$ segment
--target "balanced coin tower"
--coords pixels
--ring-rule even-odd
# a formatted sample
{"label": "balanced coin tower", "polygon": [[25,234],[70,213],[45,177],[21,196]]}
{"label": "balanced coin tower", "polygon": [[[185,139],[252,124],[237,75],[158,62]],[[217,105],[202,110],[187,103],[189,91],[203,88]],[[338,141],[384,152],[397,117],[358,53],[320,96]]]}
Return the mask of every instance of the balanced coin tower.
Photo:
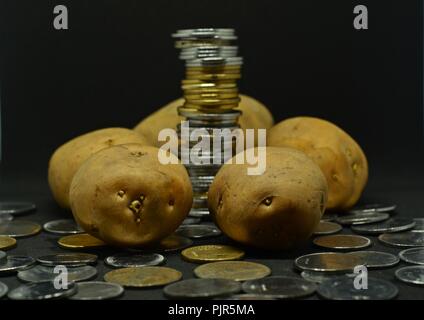
{"label": "balanced coin tower", "polygon": [[[194,195],[193,206],[190,216],[204,216],[209,214],[207,207],[207,191],[221,165],[234,155],[234,141],[238,132],[233,129],[239,129],[238,119],[242,112],[236,109],[240,100],[236,81],[241,77],[242,58],[237,56],[238,48],[233,43],[237,38],[233,29],[201,28],[203,29],[189,29],[179,30],[171,36],[176,39],[175,47],[181,50],[179,58],[185,61],[186,76],[182,83],[182,89],[185,100],[184,104],[178,108],[179,115],[185,118],[187,127],[186,132],[179,124],[177,130],[181,146],[179,150],[179,155],[187,169],[192,183]],[[200,151],[196,145],[201,141],[210,141],[207,152],[203,146]],[[196,154],[198,161],[192,161],[190,154]],[[190,139],[190,135],[196,130],[194,140]],[[225,137],[225,135],[231,135],[230,139]],[[217,153],[217,143],[219,143],[219,148]]]}

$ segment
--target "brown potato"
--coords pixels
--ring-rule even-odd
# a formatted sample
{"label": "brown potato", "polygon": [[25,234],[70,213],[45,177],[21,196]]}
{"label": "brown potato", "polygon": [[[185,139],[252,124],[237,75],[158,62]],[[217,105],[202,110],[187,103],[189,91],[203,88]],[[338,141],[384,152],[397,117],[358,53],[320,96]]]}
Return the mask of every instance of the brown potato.
{"label": "brown potato", "polygon": [[65,208],[69,208],[69,190],[72,179],[74,175],[83,162],[93,154],[103,149],[116,145],[128,143],[138,143],[144,145],[149,145],[146,139],[141,135],[129,129],[121,128],[107,128],[98,130],[76,137],[58,148],[53,154],[49,161],[48,174],[48,180],[50,188],[55,199],[59,205]]}
{"label": "brown potato", "polygon": [[261,175],[247,175],[248,164],[224,164],[217,174],[208,192],[208,206],[214,220],[221,230],[229,237],[244,244],[265,249],[289,249],[303,244],[311,235],[318,224],[325,209],[327,197],[327,184],[324,176],[318,166],[308,157],[303,153],[295,149],[266,147],[266,171]]}
{"label": "brown potato", "polygon": [[[191,209],[192,201],[192,189],[188,174],[182,163],[162,165],[158,159],[158,148],[136,144],[127,144],[108,148],[94,154],[82,165],[73,178],[70,191],[70,202],[72,211],[76,220],[86,232],[114,246],[144,246],[158,241],[169,235],[180,225]],[[177,161],[175,155],[169,155]]]}
{"label": "brown potato", "polygon": [[368,165],[366,157],[360,146],[345,132],[335,125],[325,120],[311,117],[297,117],[282,121],[276,125],[270,130],[267,143],[269,146],[290,147],[298,149],[304,152],[318,164],[326,177],[329,189],[328,203],[326,207],[330,210],[344,210],[353,206],[359,199],[368,179]]}

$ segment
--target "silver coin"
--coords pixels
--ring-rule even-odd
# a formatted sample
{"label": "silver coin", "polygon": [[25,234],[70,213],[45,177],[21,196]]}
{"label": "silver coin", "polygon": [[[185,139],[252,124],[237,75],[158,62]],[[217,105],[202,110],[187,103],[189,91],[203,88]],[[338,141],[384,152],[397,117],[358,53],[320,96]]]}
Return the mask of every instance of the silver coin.
{"label": "silver coin", "polygon": [[241,287],[240,283],[236,281],[224,279],[189,279],[174,283],[169,285],[164,288],[164,293],[167,297],[177,299],[186,299],[195,298],[193,299],[206,298],[220,297],[222,296],[231,295],[240,291]]}
{"label": "silver coin", "polygon": [[409,263],[420,265],[424,265],[424,248],[411,248],[401,251],[399,254],[400,259],[401,259],[406,262]]}
{"label": "silver coin", "polygon": [[176,230],[176,234],[186,237],[195,239],[198,238],[204,238],[218,236],[221,234],[221,231],[217,228],[213,226],[209,225],[184,225],[180,227]]}
{"label": "silver coin", "polygon": [[412,229],[415,225],[415,223],[412,219],[402,218],[392,218],[383,222],[361,225],[352,225],[351,228],[354,232],[362,234],[374,234],[389,233],[405,231]]}
{"label": "silver coin", "polygon": [[396,256],[392,254],[384,252],[374,251],[359,251],[355,252],[347,253],[347,254],[357,257],[362,260],[364,265],[369,269],[380,268],[391,267],[399,263],[400,259]]}
{"label": "silver coin", "polygon": [[34,235],[40,232],[42,227],[38,224],[30,221],[20,220],[15,220],[13,221],[7,222],[0,224],[0,235],[3,235],[16,238],[29,236]]}
{"label": "silver coin", "polygon": [[424,232],[424,218],[416,218],[412,219],[414,220],[416,224],[415,225],[414,230],[423,230]]}
{"label": "silver coin", "polygon": [[88,282],[81,282],[77,283],[77,293],[71,296],[70,299],[75,300],[101,300],[112,299],[118,297],[123,294],[124,290],[122,286],[118,284],[98,281],[90,281]]}
{"label": "silver coin", "polygon": [[6,213],[2,213],[4,214],[0,214],[0,224],[6,222],[12,221],[14,219],[13,215]]}
{"label": "silver coin", "polygon": [[368,205],[358,206],[348,211],[352,213],[353,213],[382,212],[390,212],[396,210],[397,205],[393,204],[366,204]]}
{"label": "silver coin", "polygon": [[8,202],[0,202],[0,214],[10,214],[12,215],[26,213],[32,211],[36,209],[36,205],[32,203],[28,202],[19,202],[12,201]]}
{"label": "silver coin", "polygon": [[316,228],[314,232],[314,235],[327,235],[336,233],[342,230],[342,226],[336,223],[327,221],[320,221],[319,225]]}
{"label": "silver coin", "polygon": [[321,272],[305,270],[301,272],[301,274],[302,278],[308,281],[310,281],[318,284],[323,282],[329,279],[333,279],[336,277],[347,277],[351,274],[345,274],[345,275],[330,273],[325,272]]}
{"label": "silver coin", "polygon": [[15,272],[28,268],[33,265],[36,261],[32,257],[15,255],[9,255],[5,258],[8,259],[0,265],[0,274]]}
{"label": "silver coin", "polygon": [[257,294],[236,294],[223,299],[221,300],[276,300],[278,299],[273,296],[269,295]]}
{"label": "silver coin", "polygon": [[201,219],[200,218],[188,217],[190,218],[186,218],[182,223],[184,225],[188,225],[197,224],[201,222]]}
{"label": "silver coin", "polygon": [[8,289],[7,285],[1,282],[0,283],[0,299],[7,294],[8,290]]}
{"label": "silver coin", "polygon": [[106,264],[110,266],[119,268],[130,267],[154,266],[163,264],[166,260],[164,256],[155,253],[149,254],[148,253],[144,254],[127,254],[123,253],[114,255],[108,257],[104,260]]}
{"label": "silver coin", "polygon": [[196,209],[192,208],[189,213],[189,216],[192,217],[200,217],[209,216],[209,210],[205,208],[206,209],[200,208]]}
{"label": "silver coin", "polygon": [[6,252],[0,250],[0,263],[4,263],[2,262],[6,261],[7,254],[6,253]]}
{"label": "silver coin", "polygon": [[[19,271],[17,275],[20,280],[27,282],[32,282],[37,283],[41,282],[52,281],[58,277],[64,270],[58,269],[57,270],[58,266],[52,267],[50,266],[38,265],[30,269]],[[89,266],[79,266],[77,267],[66,267],[67,277],[67,282],[74,282],[87,280],[92,278],[96,276],[97,272],[96,268]]]}
{"label": "silver coin", "polygon": [[337,300],[390,300],[397,296],[398,292],[398,288],[390,282],[382,279],[368,277],[367,289],[361,288],[356,289],[354,284],[355,278],[343,277],[338,277],[340,278],[328,279],[320,284],[317,291],[320,296],[326,299]]}
{"label": "silver coin", "polygon": [[402,268],[396,270],[395,274],[396,278],[403,282],[418,285],[424,285],[424,266],[410,266],[406,267],[402,267]]}
{"label": "silver coin", "polygon": [[398,247],[419,247],[424,246],[424,231],[418,230],[412,230],[407,232],[395,233],[387,233],[379,235],[378,239],[383,243],[387,245]]}
{"label": "silver coin", "polygon": [[251,294],[263,294],[274,297],[280,299],[290,299],[299,298],[311,295],[315,292],[317,288],[316,284],[306,280],[298,277],[276,276],[272,276],[264,278],[255,280],[246,281],[242,284],[242,288],[244,292]]}
{"label": "silver coin", "polygon": [[325,212],[321,218],[321,222],[322,221],[330,222],[335,221],[338,216],[337,214],[333,213],[329,213]]}
{"label": "silver coin", "polygon": [[387,220],[390,218],[390,215],[386,213],[373,212],[371,213],[353,213],[344,215],[340,215],[334,220],[337,222],[343,225],[347,225],[356,224],[354,225],[362,224],[366,224],[379,222]]}
{"label": "silver coin", "polygon": [[48,266],[64,265],[67,266],[82,266],[88,264],[95,264],[97,260],[97,255],[84,253],[61,253],[57,254],[42,256],[37,258],[37,261],[42,264]]}
{"label": "silver coin", "polygon": [[80,227],[78,226],[76,222],[72,219],[58,219],[60,220],[56,220],[50,221],[44,224],[43,227],[45,231],[56,234],[75,234],[82,233],[85,231]]}
{"label": "silver coin", "polygon": [[66,287],[58,287],[52,280],[47,282],[35,283],[30,283],[22,285],[15,289],[10,291],[7,298],[14,300],[38,300],[55,299],[64,298],[76,293],[77,289],[76,284],[72,282],[68,283]]}
{"label": "silver coin", "polygon": [[344,273],[348,272],[353,271],[355,267],[362,264],[362,260],[358,259],[358,257],[350,256],[346,254],[342,253],[330,252],[325,252],[321,253],[317,253],[309,254],[296,258],[294,262],[295,267],[301,270],[315,271],[320,272],[325,272]]}

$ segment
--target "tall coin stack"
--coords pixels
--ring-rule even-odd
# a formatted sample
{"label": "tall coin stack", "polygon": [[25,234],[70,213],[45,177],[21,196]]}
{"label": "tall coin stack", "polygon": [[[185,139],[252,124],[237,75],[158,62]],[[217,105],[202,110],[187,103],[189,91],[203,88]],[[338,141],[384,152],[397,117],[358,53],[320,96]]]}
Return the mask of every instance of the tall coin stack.
{"label": "tall coin stack", "polygon": [[[189,216],[201,217],[209,214],[207,206],[207,195],[208,189],[213,180],[215,175],[223,163],[234,155],[234,146],[235,134],[231,139],[225,139],[217,133],[216,129],[227,129],[234,134],[233,130],[239,128],[238,119],[241,114],[240,110],[235,110],[240,100],[236,81],[241,78],[242,57],[237,57],[238,47],[232,44],[237,38],[233,29],[223,29],[203,28],[178,30],[172,37],[176,39],[175,47],[181,50],[179,58],[185,61],[186,71],[186,78],[181,82],[185,100],[184,104],[178,108],[179,115],[186,119],[189,129],[185,130],[179,124],[177,128],[181,145],[179,149],[179,155],[188,170],[192,184],[194,195],[193,206]],[[203,153],[197,150],[193,150],[200,141],[206,141],[210,142],[208,151]],[[191,151],[196,151],[195,154],[199,154],[200,164],[189,157]],[[220,153],[216,152],[214,145],[213,140],[220,143]],[[190,134],[196,129],[197,136],[195,141],[191,141]]]}

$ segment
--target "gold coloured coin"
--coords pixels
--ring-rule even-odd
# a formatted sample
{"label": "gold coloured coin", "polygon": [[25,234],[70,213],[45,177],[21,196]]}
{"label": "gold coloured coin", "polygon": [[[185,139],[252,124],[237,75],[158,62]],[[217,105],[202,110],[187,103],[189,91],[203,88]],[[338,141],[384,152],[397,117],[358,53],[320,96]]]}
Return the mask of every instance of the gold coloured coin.
{"label": "gold coloured coin", "polygon": [[362,249],[371,245],[371,240],[365,237],[356,235],[329,235],[327,236],[322,236],[314,239],[313,241],[315,245],[322,247],[331,249],[346,250]]}
{"label": "gold coloured coin", "polygon": [[78,234],[61,237],[58,241],[59,246],[60,246],[67,249],[72,249],[91,248],[95,247],[106,246],[106,243],[101,240],[94,237],[86,233],[82,233],[84,234]]}
{"label": "gold coloured coin", "polygon": [[0,250],[6,250],[12,248],[16,245],[17,242],[16,239],[13,238],[8,236],[0,236]]}
{"label": "gold coloured coin", "polygon": [[212,80],[210,81],[219,80],[231,80],[240,79],[242,75],[238,74],[234,74],[220,73],[221,74],[215,73],[211,73],[213,74],[190,74],[186,75],[186,79],[191,80],[191,79],[200,80]]}
{"label": "gold coloured coin", "polygon": [[237,92],[235,93],[210,93],[190,94],[185,94],[184,96],[187,100],[206,99],[231,99],[238,98],[239,96]]}
{"label": "gold coloured coin", "polygon": [[239,281],[244,281],[258,279],[263,278],[271,274],[271,269],[264,265],[258,263],[243,261],[219,261],[221,262],[216,262],[204,264],[194,269],[195,275],[200,278],[219,278],[232,280]]}
{"label": "gold coloured coin", "polygon": [[137,287],[135,288],[149,287],[162,286],[180,280],[182,277],[182,273],[177,270],[171,268],[165,267],[152,266],[150,267],[139,267],[123,268],[114,270],[106,273],[104,277],[105,281],[119,284],[126,287]]}
{"label": "gold coloured coin", "polygon": [[25,237],[37,234],[41,231],[41,226],[38,224],[31,221],[19,220],[12,220],[14,221],[9,221],[1,224],[0,227],[0,235],[1,235],[18,238],[16,237]]}
{"label": "gold coloured coin", "polygon": [[236,260],[240,259],[244,256],[245,252],[235,247],[224,245],[203,245],[199,246],[191,247],[186,249],[181,252],[183,258],[190,262],[201,263],[221,261]]}
{"label": "gold coloured coin", "polygon": [[326,235],[336,233],[342,230],[342,226],[336,223],[332,222],[324,221],[320,221],[320,222],[314,232],[314,235]]}

